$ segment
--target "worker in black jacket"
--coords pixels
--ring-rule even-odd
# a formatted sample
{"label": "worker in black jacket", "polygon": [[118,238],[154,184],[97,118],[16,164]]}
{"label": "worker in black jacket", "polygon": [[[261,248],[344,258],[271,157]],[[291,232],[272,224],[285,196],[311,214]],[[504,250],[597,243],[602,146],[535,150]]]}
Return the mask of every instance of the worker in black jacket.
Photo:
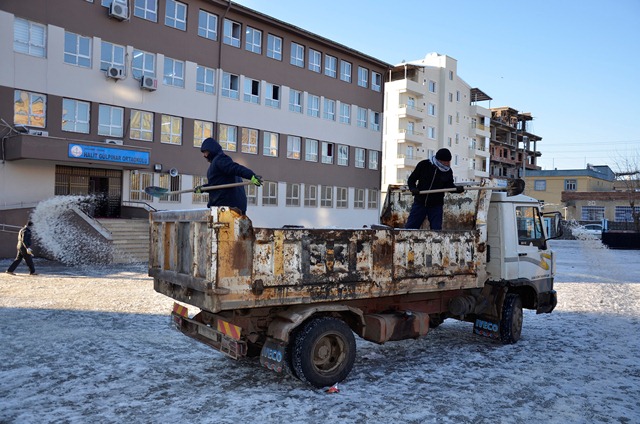
{"label": "worker in black jacket", "polygon": [[450,167],[452,157],[451,153],[448,149],[444,148],[439,150],[430,160],[428,159],[419,162],[415,169],[408,178],[408,186],[414,196],[414,202],[411,209],[410,214],[405,225],[406,229],[417,229],[421,228],[424,219],[428,217],[431,230],[441,230],[443,218],[444,193],[439,193],[419,194],[420,191],[448,188],[455,188],[457,193],[463,193],[464,187],[454,185],[453,173]]}
{"label": "worker in black jacket", "polygon": [[34,224],[30,221],[19,231],[17,247],[17,254],[16,258],[6,271],[7,274],[15,275],[14,271],[21,262],[24,259],[30,271],[30,275],[37,275],[34,265],[32,257],[31,243],[32,235],[30,227]]}

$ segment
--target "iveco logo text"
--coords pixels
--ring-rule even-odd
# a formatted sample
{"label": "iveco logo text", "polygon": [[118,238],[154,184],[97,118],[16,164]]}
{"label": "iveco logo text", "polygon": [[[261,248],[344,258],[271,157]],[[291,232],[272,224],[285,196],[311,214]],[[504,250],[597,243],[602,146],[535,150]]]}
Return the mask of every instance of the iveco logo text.
{"label": "iveco logo text", "polygon": [[262,356],[263,356],[270,360],[277,362],[281,362],[282,360],[282,354],[281,352],[274,349],[266,348],[265,348]]}
{"label": "iveco logo text", "polygon": [[499,329],[497,324],[477,319],[475,323],[475,327],[495,332],[497,332]]}

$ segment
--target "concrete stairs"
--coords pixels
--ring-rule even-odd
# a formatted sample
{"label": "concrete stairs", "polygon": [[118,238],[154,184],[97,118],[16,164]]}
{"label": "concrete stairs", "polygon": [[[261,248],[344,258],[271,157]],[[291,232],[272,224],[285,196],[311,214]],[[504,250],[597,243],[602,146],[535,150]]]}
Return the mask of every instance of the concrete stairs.
{"label": "concrete stairs", "polygon": [[119,219],[101,218],[96,220],[112,235],[113,257],[113,263],[127,263],[148,262],[149,256],[149,223],[147,219]]}

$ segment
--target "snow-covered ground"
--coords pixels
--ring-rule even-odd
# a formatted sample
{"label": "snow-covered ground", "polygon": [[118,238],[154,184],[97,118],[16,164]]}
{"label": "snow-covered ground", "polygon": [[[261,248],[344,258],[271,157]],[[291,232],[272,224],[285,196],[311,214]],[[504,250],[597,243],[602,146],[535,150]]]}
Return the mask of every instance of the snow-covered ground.
{"label": "snow-covered ground", "polygon": [[[144,266],[72,267],[36,260],[39,276],[28,277],[24,263],[18,268],[19,276],[0,275],[0,423],[173,423],[394,423],[640,423],[640,251],[604,250],[596,240],[553,241],[557,256],[558,308],[551,314],[538,315],[526,310],[522,339],[516,344],[507,346],[472,335],[472,324],[449,320],[424,338],[378,345],[358,339],[356,366],[335,395],[316,390],[291,377],[278,375],[260,367],[256,359],[236,362],[170,328],[168,314],[173,301],[154,292]],[[0,269],[5,270],[10,260],[0,260]]]}

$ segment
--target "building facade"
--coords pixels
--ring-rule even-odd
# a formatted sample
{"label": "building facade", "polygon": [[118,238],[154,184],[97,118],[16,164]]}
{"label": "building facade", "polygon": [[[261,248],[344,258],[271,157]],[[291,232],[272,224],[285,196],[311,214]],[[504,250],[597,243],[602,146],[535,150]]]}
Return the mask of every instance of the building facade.
{"label": "building facade", "polygon": [[205,182],[207,164],[198,149],[205,137],[216,137],[230,157],[264,177],[264,187],[248,187],[248,215],[257,226],[303,225],[307,226],[360,225],[377,222],[380,198],[383,103],[383,79],[390,65],[350,48],[235,3],[211,0],[94,0],[26,0],[0,4],[0,49],[4,61],[0,71],[0,116],[2,124],[2,163],[0,167],[0,223],[15,224],[18,216],[42,200],[61,194],[94,194],[99,201],[97,215],[109,217],[126,216],[127,209],[145,204],[160,210],[206,207],[206,195],[186,194],[154,198],[143,192],[146,186],[160,186],[171,190],[190,189]]}
{"label": "building facade", "polygon": [[439,148],[448,148],[452,153],[451,167],[456,181],[470,181],[489,176],[489,132],[490,110],[477,104],[491,99],[478,89],[470,87],[457,73],[457,61],[445,55],[430,53],[423,59],[394,66],[389,72],[385,88],[385,121],[383,139],[383,154],[382,191],[390,184],[404,184],[420,160],[431,158]]}

